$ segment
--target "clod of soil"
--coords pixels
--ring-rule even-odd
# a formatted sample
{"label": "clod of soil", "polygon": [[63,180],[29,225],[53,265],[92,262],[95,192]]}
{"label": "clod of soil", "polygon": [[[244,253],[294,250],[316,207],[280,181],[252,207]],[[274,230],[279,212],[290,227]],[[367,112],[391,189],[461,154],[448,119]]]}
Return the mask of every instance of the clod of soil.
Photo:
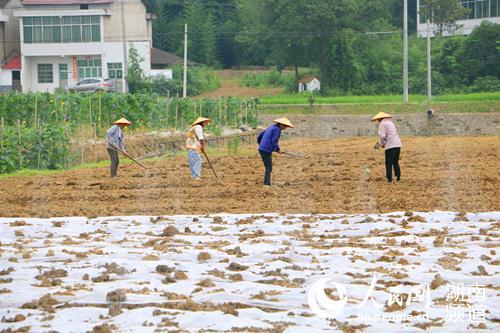
{"label": "clod of soil", "polygon": [[111,274],[112,273],[119,275],[124,275],[129,273],[129,271],[123,267],[113,262],[114,263],[108,263],[104,266],[107,272],[107,273]]}
{"label": "clod of soil", "polygon": [[442,285],[444,285],[448,283],[448,281],[443,279],[442,278],[440,274],[436,274],[432,282],[431,283],[430,287],[432,290],[436,289]]}
{"label": "clod of soil", "polygon": [[179,234],[179,230],[174,226],[169,226],[165,228],[162,233],[161,236],[168,237],[172,237],[176,235],[177,234]]}
{"label": "clod of soil", "polygon": [[198,261],[205,261],[211,259],[211,255],[207,252],[200,252],[197,257]]}
{"label": "clod of soil", "polygon": [[114,317],[122,313],[123,312],[122,310],[121,303],[117,302],[115,303],[111,303],[109,307],[108,314],[109,316]]}
{"label": "clod of soil", "polygon": [[235,262],[231,262],[227,269],[231,271],[243,271],[247,269],[248,267]]}
{"label": "clod of soil", "polygon": [[100,325],[94,326],[92,330],[87,332],[88,333],[112,333],[112,327],[107,324],[104,324]]}
{"label": "clod of soil", "polygon": [[201,281],[196,284],[197,285],[201,287],[209,288],[210,287],[215,287],[215,285],[211,280],[207,278],[208,279],[205,279]]}
{"label": "clod of soil", "polygon": [[184,280],[188,279],[188,278],[187,274],[181,271],[176,271],[174,275],[175,279],[178,280]]}
{"label": "clod of soil", "polygon": [[156,272],[162,274],[169,274],[175,271],[175,269],[174,267],[170,267],[166,265],[157,265],[156,268]]}
{"label": "clod of soil", "polygon": [[25,316],[21,314],[18,314],[11,318],[2,317],[1,322],[6,323],[11,323],[24,321],[26,318]]}
{"label": "clod of soil", "polygon": [[126,290],[121,288],[107,293],[106,297],[107,301],[114,302],[122,302],[126,301],[127,297]]}
{"label": "clod of soil", "polygon": [[48,312],[53,313],[54,311],[53,305],[60,303],[59,301],[51,296],[51,294],[47,294],[38,299],[35,299],[30,302],[26,303],[21,306],[21,308],[26,309],[40,309]]}

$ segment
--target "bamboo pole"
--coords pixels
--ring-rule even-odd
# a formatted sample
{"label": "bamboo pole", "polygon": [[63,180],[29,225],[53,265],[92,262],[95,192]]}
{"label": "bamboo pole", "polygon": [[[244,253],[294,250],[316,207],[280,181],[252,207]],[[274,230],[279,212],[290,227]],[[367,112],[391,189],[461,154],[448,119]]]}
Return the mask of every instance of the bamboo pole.
{"label": "bamboo pole", "polygon": [[[37,169],[40,169],[41,159],[41,152],[39,148],[37,156]],[[38,127],[38,131],[40,147],[42,147],[42,135],[40,127]]]}
{"label": "bamboo pole", "polygon": [[99,92],[98,103],[98,115],[99,129],[101,132],[102,128],[102,96],[102,92]]}
{"label": "bamboo pole", "polygon": [[38,127],[38,94],[35,94],[35,101],[34,114],[35,112],[34,117],[34,121],[35,127]]}
{"label": "bamboo pole", "polygon": [[97,141],[97,123],[94,123],[94,144],[95,158],[95,162],[96,164],[98,160],[98,156]]}
{"label": "bamboo pole", "polygon": [[218,124],[221,124],[222,120],[221,117],[222,112],[221,111],[221,99],[219,96],[218,101]]}
{"label": "bamboo pole", "polygon": [[224,98],[224,127],[227,127],[227,98]]}
{"label": "bamboo pole", "polygon": [[3,152],[4,146],[4,119],[5,118],[1,117],[0,126],[0,152]]}
{"label": "bamboo pole", "polygon": [[18,165],[20,171],[22,168],[22,149],[21,132],[21,124],[20,119],[17,120],[18,134],[18,150],[19,158]]}
{"label": "bamboo pole", "polygon": [[175,118],[175,130],[177,130],[178,122],[178,116],[179,106],[177,103],[176,107]]}
{"label": "bamboo pole", "polygon": [[167,99],[166,106],[166,127],[168,130],[168,126],[169,110],[170,100]]}
{"label": "bamboo pole", "polygon": [[248,105],[246,101],[244,105],[245,107],[245,125],[248,126]]}
{"label": "bamboo pole", "polygon": [[85,163],[84,162],[84,126],[82,123],[81,128],[81,134],[80,132],[81,136],[81,164]]}

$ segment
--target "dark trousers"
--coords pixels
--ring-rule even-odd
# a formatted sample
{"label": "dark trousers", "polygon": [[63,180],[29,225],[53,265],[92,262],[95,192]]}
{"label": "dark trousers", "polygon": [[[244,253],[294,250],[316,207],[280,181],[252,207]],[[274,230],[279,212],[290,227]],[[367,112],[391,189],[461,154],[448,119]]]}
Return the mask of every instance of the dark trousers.
{"label": "dark trousers", "polygon": [[262,160],[264,164],[265,170],[264,181],[264,185],[271,185],[271,181],[272,163],[272,153],[269,153],[258,150],[262,158]]}
{"label": "dark trousers", "polygon": [[386,150],[385,151],[386,176],[388,181],[392,181],[392,167],[394,167],[394,172],[396,176],[397,180],[400,180],[401,174],[399,164],[400,150],[401,150],[400,146],[395,148],[391,148]]}
{"label": "dark trousers", "polygon": [[107,149],[110,159],[111,163],[110,168],[111,177],[116,177],[117,175],[117,171],[119,163],[119,158],[118,153],[116,150],[107,148],[109,149]]}

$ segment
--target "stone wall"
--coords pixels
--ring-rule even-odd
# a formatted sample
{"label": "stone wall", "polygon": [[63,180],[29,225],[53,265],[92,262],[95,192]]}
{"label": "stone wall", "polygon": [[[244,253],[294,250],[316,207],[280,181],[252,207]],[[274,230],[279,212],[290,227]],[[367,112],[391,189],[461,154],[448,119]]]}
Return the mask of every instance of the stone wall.
{"label": "stone wall", "polygon": [[[399,134],[403,136],[467,136],[500,135],[500,112],[491,112],[489,113],[450,113],[436,114],[429,118],[425,113],[417,114],[396,114],[393,119],[398,129]],[[377,123],[371,122],[371,115],[296,115],[288,117],[296,127],[293,129],[286,129],[287,136],[316,137],[324,138],[329,137],[374,136],[377,132]],[[267,115],[261,115],[260,120],[262,125],[266,126],[279,116]]]}

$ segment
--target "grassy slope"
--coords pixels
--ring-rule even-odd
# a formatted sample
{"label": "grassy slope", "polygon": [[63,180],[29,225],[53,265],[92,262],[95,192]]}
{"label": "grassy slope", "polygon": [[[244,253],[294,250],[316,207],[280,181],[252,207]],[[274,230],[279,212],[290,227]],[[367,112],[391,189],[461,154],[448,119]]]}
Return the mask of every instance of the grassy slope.
{"label": "grassy slope", "polygon": [[[391,103],[402,104],[402,95],[375,95],[373,96],[315,96],[315,104],[340,104],[345,103],[354,104]],[[460,94],[435,96],[431,99],[433,103],[452,102],[489,101],[493,101],[500,102],[500,92],[493,92],[491,93]],[[262,104],[266,105],[271,104],[308,104],[308,94],[284,94],[276,96],[264,96],[260,98]],[[409,95],[409,103],[427,103],[427,96],[421,95]]]}
{"label": "grassy slope", "polygon": [[500,111],[500,101],[478,101],[474,102],[460,102],[438,103],[426,104],[428,103],[420,103],[398,104],[394,103],[362,104],[342,104],[326,106],[301,106],[285,105],[273,107],[266,107],[266,105],[261,106],[260,114],[373,114],[381,111],[385,112],[398,114],[403,113],[414,113],[423,112],[430,108],[438,112],[454,113],[467,112],[491,112]]}

